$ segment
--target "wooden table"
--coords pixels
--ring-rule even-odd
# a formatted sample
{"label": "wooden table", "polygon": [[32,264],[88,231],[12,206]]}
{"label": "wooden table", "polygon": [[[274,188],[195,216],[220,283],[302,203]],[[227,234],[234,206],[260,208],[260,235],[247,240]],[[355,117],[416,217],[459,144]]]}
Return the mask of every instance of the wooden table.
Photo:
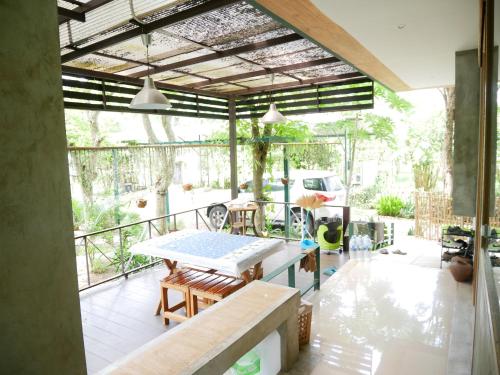
{"label": "wooden table", "polygon": [[208,232],[196,230],[181,230],[136,244],[130,248],[131,254],[141,254],[161,258],[171,275],[177,269],[178,263],[182,263],[217,270],[224,274],[242,278],[248,283],[257,279],[261,273],[262,261],[267,257],[281,250],[284,245],[284,240],[262,238],[229,234],[217,232]]}
{"label": "wooden table", "polygon": [[[230,227],[231,227],[230,232],[232,234],[239,234],[246,235],[247,228],[253,228],[255,236],[262,236],[257,230],[256,221],[256,213],[259,207],[254,204],[244,206],[228,206],[228,215]],[[251,225],[247,225],[247,214],[250,214]]]}

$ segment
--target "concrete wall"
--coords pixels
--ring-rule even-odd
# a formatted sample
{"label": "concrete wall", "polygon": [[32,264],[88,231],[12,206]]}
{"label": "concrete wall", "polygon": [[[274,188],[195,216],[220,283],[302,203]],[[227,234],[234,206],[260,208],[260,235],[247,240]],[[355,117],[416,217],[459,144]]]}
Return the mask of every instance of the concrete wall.
{"label": "concrete wall", "polygon": [[72,238],[72,223],[60,70],[56,0],[19,1],[15,0],[1,0],[0,8],[0,227],[0,374],[86,374],[77,282],[74,246]]}
{"label": "concrete wall", "polygon": [[[480,79],[477,50],[456,52],[455,87],[455,121],[453,167],[453,188],[452,192],[453,202],[453,215],[475,217],[478,156],[479,118],[479,87]],[[490,216],[494,216],[496,159],[496,142],[493,141],[490,196]],[[492,122],[491,126],[496,140],[496,114]]]}

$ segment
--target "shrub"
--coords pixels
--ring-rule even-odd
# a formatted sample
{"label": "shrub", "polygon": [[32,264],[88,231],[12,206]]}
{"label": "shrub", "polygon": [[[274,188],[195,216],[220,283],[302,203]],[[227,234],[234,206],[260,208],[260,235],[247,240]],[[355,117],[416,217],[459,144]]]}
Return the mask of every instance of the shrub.
{"label": "shrub", "polygon": [[400,216],[404,218],[411,219],[413,219],[415,216],[415,208],[414,203],[410,200],[409,200],[405,202],[400,212]]}
{"label": "shrub", "polygon": [[385,196],[382,196],[379,200],[377,204],[377,213],[382,216],[399,216],[404,205],[403,201],[399,197],[389,195]]}

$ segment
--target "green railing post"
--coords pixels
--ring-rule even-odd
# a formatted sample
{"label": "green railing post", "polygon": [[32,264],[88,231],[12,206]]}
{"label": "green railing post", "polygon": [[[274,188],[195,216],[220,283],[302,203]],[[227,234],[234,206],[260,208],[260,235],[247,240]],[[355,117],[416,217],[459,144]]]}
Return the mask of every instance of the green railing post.
{"label": "green railing post", "polygon": [[165,214],[167,215],[166,220],[166,227],[167,233],[170,229],[170,213],[169,194],[169,187],[167,186],[165,193]]}
{"label": "green railing post", "polygon": [[119,181],[119,174],[118,167],[117,150],[113,148],[112,153],[113,169],[114,191],[115,208],[114,206],[115,223],[120,226],[120,215],[119,208],[120,204]]}
{"label": "green railing post", "polygon": [[291,264],[288,268],[288,286],[294,288],[295,288],[295,264]]}
{"label": "green railing post", "polygon": [[320,248],[319,246],[314,249],[316,260],[316,269],[314,272],[314,290],[319,290],[320,288],[321,267],[320,262]]}
{"label": "green railing post", "polygon": [[284,218],[285,224],[285,237],[287,241],[290,237],[290,215],[289,194],[289,167],[287,151],[287,147],[283,145],[283,155],[284,179],[288,180],[284,187],[284,196],[285,208],[284,206],[285,212]]}

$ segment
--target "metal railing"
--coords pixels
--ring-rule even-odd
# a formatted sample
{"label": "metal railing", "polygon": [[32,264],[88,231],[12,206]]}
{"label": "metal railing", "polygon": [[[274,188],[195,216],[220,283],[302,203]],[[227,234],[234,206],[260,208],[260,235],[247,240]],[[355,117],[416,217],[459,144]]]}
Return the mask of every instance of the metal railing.
{"label": "metal railing", "polygon": [[[114,280],[153,266],[159,263],[162,259],[135,255],[135,259],[142,257],[141,262],[134,262],[132,257],[128,250],[133,244],[170,232],[186,228],[216,230],[206,215],[206,211],[211,207],[219,205],[227,205],[227,201],[126,224],[79,235],[74,237],[77,251],[77,260],[80,291]],[[295,209],[295,205],[290,202],[280,202],[258,201],[265,218],[265,222],[271,229],[268,233],[268,237],[283,239],[287,241],[299,241],[302,235],[293,229],[295,224],[300,223],[300,217]],[[295,267],[295,263],[299,262],[306,255],[300,254],[266,276],[273,278],[288,268],[289,272],[289,285],[295,287],[295,282],[290,270]],[[318,266],[318,275],[315,274],[313,285],[308,288],[319,288],[319,250],[316,259]],[[344,206],[324,205],[327,207],[342,208],[345,219],[349,220],[349,207]],[[276,205],[284,207],[283,217],[278,217],[275,209]],[[107,267],[105,273],[100,273],[99,265],[103,261]],[[112,267],[116,268],[114,274],[109,274]],[[308,235],[314,238],[314,231]],[[141,228],[139,233],[136,228]],[[188,215],[188,221],[185,220]]]}
{"label": "metal railing", "polygon": [[[161,259],[150,258],[148,262],[129,269],[132,259],[128,252],[131,245],[166,233],[179,230],[187,226],[198,229],[203,228],[209,230],[213,229],[203,212],[213,205],[210,205],[139,221],[79,235],[74,237],[76,250],[84,257],[84,265],[80,265],[78,274],[80,291],[114,280],[121,277],[126,277],[130,274],[152,266],[159,263]],[[100,274],[91,272],[95,266],[94,262],[99,263],[103,257],[108,266],[115,266],[116,274],[110,277],[99,277]],[[134,236],[129,233],[130,229],[142,227],[141,234]],[[185,217],[190,214],[190,224],[178,219]],[[77,253],[77,267],[79,262]]]}

